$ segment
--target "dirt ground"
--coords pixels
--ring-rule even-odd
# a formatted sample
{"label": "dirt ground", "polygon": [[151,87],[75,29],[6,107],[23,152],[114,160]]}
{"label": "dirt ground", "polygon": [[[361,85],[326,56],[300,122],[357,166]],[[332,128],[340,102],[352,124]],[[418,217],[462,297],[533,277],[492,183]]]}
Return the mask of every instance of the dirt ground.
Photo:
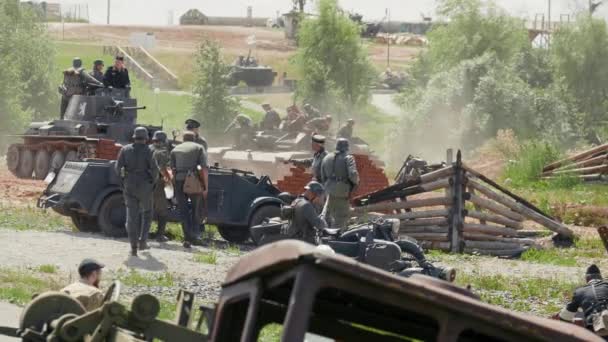
{"label": "dirt ground", "polygon": [[42,192],[46,188],[46,184],[42,181],[23,179],[18,179],[7,170],[5,157],[0,157],[0,204],[23,205],[35,205],[38,198]]}

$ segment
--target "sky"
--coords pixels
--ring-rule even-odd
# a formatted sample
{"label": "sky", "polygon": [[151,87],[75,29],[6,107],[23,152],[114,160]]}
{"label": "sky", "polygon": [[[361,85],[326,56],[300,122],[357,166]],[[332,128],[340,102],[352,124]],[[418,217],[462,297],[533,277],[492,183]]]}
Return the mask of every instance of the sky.
{"label": "sky", "polygon": [[[291,0],[111,0],[111,23],[129,25],[168,25],[171,10],[174,16],[173,22],[178,23],[178,17],[190,8],[196,8],[209,16],[246,16],[247,6],[252,6],[254,16],[263,17],[274,17],[278,10],[281,14],[290,10]],[[390,8],[391,20],[420,21],[421,13],[432,16],[436,4],[436,0],[339,0],[340,5],[345,9],[363,14],[365,20],[379,20],[384,17],[386,8]],[[589,0],[494,0],[513,15],[532,19],[536,13],[546,13],[549,1],[552,7],[551,12],[553,21],[559,20],[560,14],[571,14],[585,7]],[[106,22],[107,9],[107,0],[52,0],[48,2],[61,2],[64,8],[69,8],[79,3],[83,14],[87,5],[91,23],[102,24]],[[598,12],[599,16],[608,18],[608,3]],[[314,1],[308,6],[308,10],[314,11]]]}

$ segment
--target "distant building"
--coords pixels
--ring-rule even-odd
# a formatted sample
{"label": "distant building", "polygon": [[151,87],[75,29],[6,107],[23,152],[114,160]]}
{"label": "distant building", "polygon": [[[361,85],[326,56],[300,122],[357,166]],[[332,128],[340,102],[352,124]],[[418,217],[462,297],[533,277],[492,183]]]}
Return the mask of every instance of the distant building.
{"label": "distant building", "polygon": [[204,25],[208,23],[208,18],[201,12],[197,9],[190,9],[180,17],[180,25]]}

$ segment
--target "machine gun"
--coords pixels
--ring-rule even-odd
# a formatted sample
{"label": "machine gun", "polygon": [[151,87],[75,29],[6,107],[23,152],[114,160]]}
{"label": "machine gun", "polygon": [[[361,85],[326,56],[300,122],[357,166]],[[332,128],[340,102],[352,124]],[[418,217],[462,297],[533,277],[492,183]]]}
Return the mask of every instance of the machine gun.
{"label": "machine gun", "polygon": [[104,109],[109,112],[114,116],[122,116],[125,110],[145,110],[147,106],[141,106],[125,107],[124,105],[124,101],[118,100],[113,100],[114,104],[114,105],[109,106],[105,106]]}

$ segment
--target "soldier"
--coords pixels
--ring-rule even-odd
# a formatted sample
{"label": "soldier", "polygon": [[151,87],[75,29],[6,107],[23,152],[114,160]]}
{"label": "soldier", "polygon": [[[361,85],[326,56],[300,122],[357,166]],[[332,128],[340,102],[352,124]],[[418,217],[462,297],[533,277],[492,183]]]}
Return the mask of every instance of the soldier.
{"label": "soldier", "polygon": [[324,183],[321,172],[321,168],[323,160],[328,154],[325,148],[325,137],[321,135],[316,134],[311,137],[312,143],[311,148],[314,153],[313,158],[305,159],[290,159],[289,161],[298,166],[307,167],[311,167],[313,176],[312,180],[317,182]]}
{"label": "soldier", "polygon": [[236,129],[234,134],[235,140],[234,146],[237,148],[241,148],[248,145],[253,139],[254,133],[254,129],[252,119],[248,116],[244,114],[240,113],[233,120],[227,127],[224,132],[226,134],[236,126]]}
{"label": "soldier", "polygon": [[325,183],[325,187],[328,194],[327,215],[331,220],[333,228],[340,228],[342,233],[346,230],[348,222],[350,209],[349,204],[349,197],[358,185],[359,181],[359,177],[354,157],[348,153],[349,147],[348,139],[338,138],[336,146],[336,152],[327,155],[322,162],[321,172],[321,176]]}
{"label": "soldier", "polygon": [[306,123],[306,118],[298,109],[295,105],[287,108],[287,116],[285,120],[282,124],[281,128],[283,131],[294,132],[298,132],[302,131]]}
{"label": "soldier", "polygon": [[321,117],[321,114],[319,110],[308,103],[306,103],[305,105],[304,103],[303,109],[306,115],[308,120]]}
{"label": "soldier", "polygon": [[355,120],[351,118],[347,120],[347,124],[341,128],[339,129],[337,137],[339,138],[343,138],[349,140],[351,140],[353,135],[353,130],[355,122]]}
{"label": "soldier", "polygon": [[128,89],[131,85],[128,71],[124,64],[124,57],[116,55],[114,65],[108,68],[104,76],[104,83],[106,87],[111,87],[121,89]]}
{"label": "soldier", "polygon": [[262,106],[265,112],[265,115],[263,119],[260,123],[261,130],[274,130],[278,129],[281,123],[281,119],[279,114],[273,109],[270,104],[264,103]]}
{"label": "soldier", "polygon": [[593,264],[587,268],[585,277],[587,284],[575,290],[572,300],[564,307],[558,315],[560,319],[569,322],[573,322],[575,315],[579,309],[582,309],[585,319],[584,318],[585,325],[588,329],[594,332],[593,323],[594,316],[600,315],[602,311],[608,309],[608,282],[603,280],[599,268]]}
{"label": "soldier", "polygon": [[203,146],[206,152],[208,150],[208,146],[207,142],[204,138],[200,136],[199,131],[201,124],[196,120],[192,119],[188,119],[185,123],[186,127],[186,131],[194,132],[195,138],[194,142],[199,144]]}
{"label": "soldier", "polygon": [[97,60],[95,61],[94,62],[93,69],[89,76],[91,76],[101,83],[103,83],[104,79],[104,74],[103,70],[104,68],[104,64],[102,60]]}
{"label": "soldier", "polygon": [[298,239],[313,244],[317,244],[316,238],[318,231],[328,227],[323,217],[317,212],[316,207],[322,206],[325,190],[322,184],[315,181],[310,181],[305,188],[306,191],[292,202],[292,206],[294,209],[293,217],[289,224],[286,234],[288,238]]}
{"label": "soldier", "polygon": [[82,61],[79,57],[75,57],[72,62],[72,66],[63,72],[64,76],[63,84],[60,87],[60,92],[62,96],[60,111],[60,117],[63,121],[70,99],[75,95],[85,95],[88,86],[97,87],[102,87],[104,85],[88,74],[82,66]]}
{"label": "soldier", "polygon": [[307,128],[312,131],[318,133],[326,133],[331,127],[332,119],[331,115],[325,115],[327,116],[315,118],[311,120],[309,120],[306,124]]}
{"label": "soldier", "polygon": [[170,172],[170,161],[169,150],[167,144],[167,134],[161,131],[156,131],[153,136],[151,149],[153,154],[153,157],[159,168],[159,177],[154,186],[153,207],[154,216],[157,221],[158,225],[156,240],[161,243],[169,240],[164,236],[168,219],[168,204],[164,189],[166,184],[172,184],[172,176]]}
{"label": "soldier", "polygon": [[79,264],[78,271],[80,280],[67,286],[60,291],[63,292],[78,300],[87,311],[92,311],[102,306],[104,298],[104,295],[99,288],[101,279],[102,271],[104,265],[93,259],[85,259]]}
{"label": "soldier", "polygon": [[146,128],[142,127],[137,127],[133,135],[134,143],[124,146],[120,151],[116,165],[116,170],[123,180],[123,190],[126,208],[127,217],[126,226],[131,246],[131,256],[137,256],[138,249],[143,250],[148,249],[147,240],[151,224],[154,186],[158,177],[158,166],[155,161],[151,150],[146,144],[148,137],[148,132]]}
{"label": "soldier", "polygon": [[[203,201],[206,197],[208,186],[208,173],[207,154],[205,148],[201,145],[194,142],[196,135],[192,132],[185,132],[183,135],[183,143],[175,147],[170,154],[170,163],[174,174],[175,182],[175,194],[180,215],[185,240],[183,246],[186,248],[191,248],[191,244],[202,245],[201,235],[204,225],[202,225],[202,215]],[[189,172],[193,172],[199,176],[204,190],[204,195],[191,195],[184,192],[185,179]],[[191,206],[187,201],[190,200]]]}

